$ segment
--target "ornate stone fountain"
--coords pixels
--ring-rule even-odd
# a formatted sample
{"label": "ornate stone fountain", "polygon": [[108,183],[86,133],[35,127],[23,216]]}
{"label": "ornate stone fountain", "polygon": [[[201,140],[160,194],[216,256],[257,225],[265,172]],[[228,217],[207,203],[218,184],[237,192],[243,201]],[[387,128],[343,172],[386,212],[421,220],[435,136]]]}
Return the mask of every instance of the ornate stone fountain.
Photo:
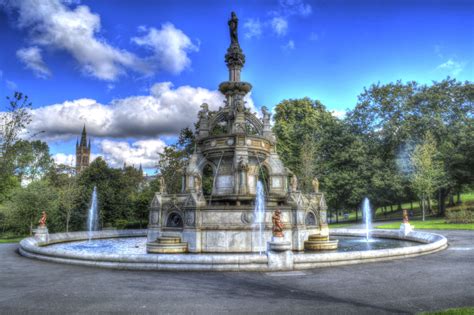
{"label": "ornate stone fountain", "polygon": [[[182,176],[182,191],[178,194],[168,194],[165,188],[156,193],[151,205],[147,239],[149,252],[168,252],[159,244],[164,244],[173,252],[184,252],[185,247],[188,252],[196,253],[207,252],[254,252],[265,251],[266,242],[258,242],[259,233],[256,228],[254,209],[257,182],[261,180],[265,191],[265,210],[262,233],[265,240],[270,240],[272,235],[272,214],[276,209],[280,209],[285,241],[290,242],[292,250],[299,251],[304,250],[304,244],[310,234],[328,235],[326,216],[327,209],[324,194],[315,189],[314,193],[304,194],[298,190],[297,179],[283,164],[276,151],[276,141],[270,125],[271,116],[266,107],[262,107],[262,120],[250,111],[243,98],[252,90],[252,84],[241,81],[241,71],[245,63],[245,56],[239,44],[237,30],[238,19],[233,12],[229,24],[231,42],[225,57],[230,79],[219,84],[219,91],[225,95],[224,105],[215,112],[209,111],[208,104],[202,104],[199,114],[196,133],[197,145]],[[204,168],[212,169],[212,191],[206,196],[203,191]],[[170,247],[171,237],[178,247]]]}

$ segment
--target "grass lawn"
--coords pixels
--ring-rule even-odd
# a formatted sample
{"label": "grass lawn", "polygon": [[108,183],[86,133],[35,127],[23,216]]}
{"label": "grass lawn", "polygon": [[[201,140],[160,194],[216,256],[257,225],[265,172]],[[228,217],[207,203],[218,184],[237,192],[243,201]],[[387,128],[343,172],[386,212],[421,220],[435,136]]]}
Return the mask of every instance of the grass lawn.
{"label": "grass lawn", "polygon": [[350,222],[348,223],[339,223],[329,224],[329,228],[344,228],[358,223],[354,222]]}
{"label": "grass lawn", "polygon": [[[431,219],[425,221],[413,220],[409,222],[414,226],[415,230],[418,229],[423,229],[446,230],[474,230],[474,223],[462,224],[445,223],[445,219]],[[401,221],[394,223],[386,224],[377,226],[376,228],[381,229],[399,229],[400,227]]]}
{"label": "grass lawn", "polygon": [[474,314],[474,307],[464,307],[460,308],[453,308],[439,311],[429,312],[425,312],[419,314],[421,315],[470,315]]}
{"label": "grass lawn", "polygon": [[24,236],[14,235],[9,233],[1,234],[0,232],[0,244],[5,243],[17,243],[23,239],[27,237],[28,236]]}

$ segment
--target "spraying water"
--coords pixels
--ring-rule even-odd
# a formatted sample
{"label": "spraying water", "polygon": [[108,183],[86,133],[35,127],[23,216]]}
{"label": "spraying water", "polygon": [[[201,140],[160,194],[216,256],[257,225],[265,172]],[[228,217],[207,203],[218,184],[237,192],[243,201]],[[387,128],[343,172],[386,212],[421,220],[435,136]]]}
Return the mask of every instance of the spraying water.
{"label": "spraying water", "polygon": [[258,180],[257,184],[256,199],[254,213],[255,220],[254,223],[256,224],[255,227],[258,231],[258,240],[259,254],[262,255],[263,243],[263,231],[265,212],[265,201],[264,188],[262,182]]}
{"label": "spraying water", "polygon": [[370,203],[368,198],[364,198],[362,207],[365,224],[366,234],[366,241],[369,241],[370,239],[371,221],[372,221],[371,218],[372,215],[371,210]]}
{"label": "spraying water", "polygon": [[87,220],[88,226],[88,231],[89,241],[91,241],[92,236],[92,232],[97,230],[98,228],[98,217],[97,196],[97,188],[94,186],[92,197],[91,205],[88,212],[88,222]]}

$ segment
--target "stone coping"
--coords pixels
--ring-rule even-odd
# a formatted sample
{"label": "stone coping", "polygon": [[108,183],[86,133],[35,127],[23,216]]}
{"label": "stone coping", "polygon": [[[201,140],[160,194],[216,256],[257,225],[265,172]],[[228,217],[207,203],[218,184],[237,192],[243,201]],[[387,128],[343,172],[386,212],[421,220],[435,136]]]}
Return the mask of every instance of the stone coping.
{"label": "stone coping", "polygon": [[[102,254],[98,253],[90,254],[81,254],[50,248],[46,245],[64,242],[77,241],[88,239],[88,232],[74,232],[49,234],[49,242],[41,242],[33,237],[23,239],[20,243],[19,251],[21,255],[42,260],[61,263],[118,269],[139,270],[213,271],[277,271],[305,269],[397,259],[432,253],[447,248],[447,240],[444,236],[436,234],[416,231],[410,232],[407,236],[400,234],[398,230],[372,230],[371,235],[375,237],[397,239],[417,242],[421,245],[399,248],[374,250],[368,251],[311,253],[290,252],[292,261],[291,265],[275,267],[270,261],[269,255],[254,253],[231,253],[173,254]],[[128,237],[145,237],[148,230],[110,230],[94,232],[93,239]],[[334,229],[330,231],[330,236],[365,236],[365,230],[357,229]]]}

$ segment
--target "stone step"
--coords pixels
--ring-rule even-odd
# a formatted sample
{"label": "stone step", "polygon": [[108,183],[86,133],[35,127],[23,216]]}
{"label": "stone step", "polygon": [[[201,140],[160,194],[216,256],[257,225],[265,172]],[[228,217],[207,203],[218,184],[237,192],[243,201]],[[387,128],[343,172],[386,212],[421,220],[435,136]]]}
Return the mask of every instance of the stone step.
{"label": "stone step", "polygon": [[149,242],[151,243],[147,243],[147,252],[150,253],[160,253],[167,254],[186,253],[187,251],[187,243],[185,242],[176,243],[172,244],[164,244],[156,242]]}
{"label": "stone step", "polygon": [[159,236],[155,242],[162,244],[174,244],[181,243],[181,239],[180,237],[166,236],[161,236],[160,238]]}
{"label": "stone step", "polygon": [[304,242],[304,246],[305,250],[312,251],[330,250],[334,250],[337,249],[338,245],[338,240],[315,241],[314,241],[309,240],[311,241],[306,241]]}
{"label": "stone step", "polygon": [[313,235],[309,235],[309,241],[327,241],[329,240],[329,236],[328,235],[312,234]]}

